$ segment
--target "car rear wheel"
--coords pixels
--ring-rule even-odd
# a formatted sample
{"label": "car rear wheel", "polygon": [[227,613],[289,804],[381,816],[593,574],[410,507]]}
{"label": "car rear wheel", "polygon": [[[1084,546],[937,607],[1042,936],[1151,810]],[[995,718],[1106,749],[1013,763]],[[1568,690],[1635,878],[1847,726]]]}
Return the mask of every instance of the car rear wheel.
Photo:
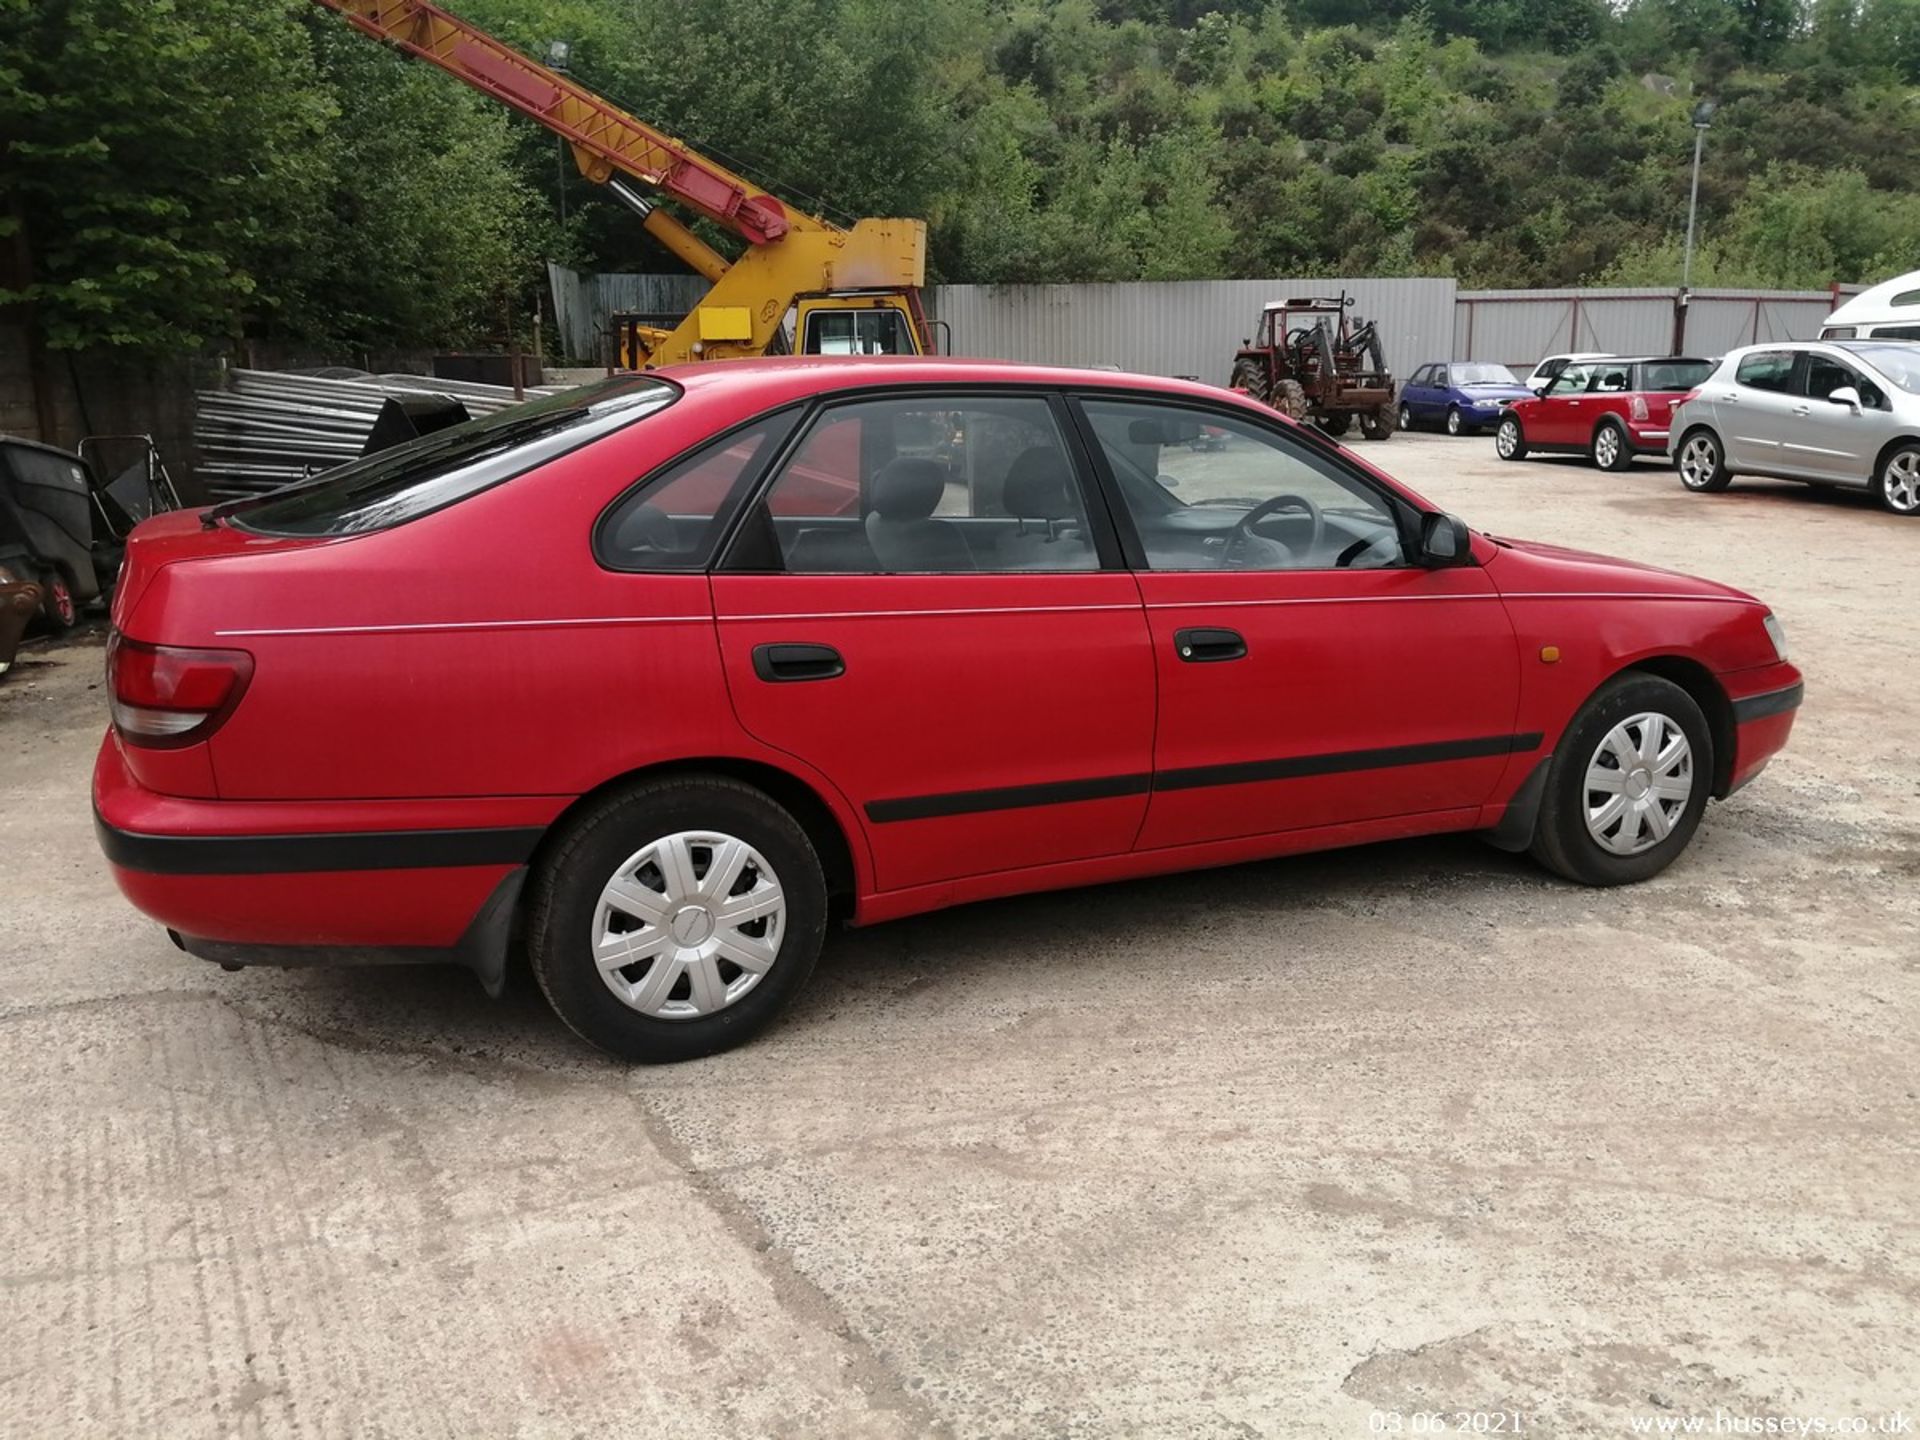
{"label": "car rear wheel", "polygon": [[1895,514],[1909,516],[1920,514],[1920,445],[1908,444],[1897,448],[1884,458],[1873,487],[1875,496],[1884,507]]}
{"label": "car rear wheel", "polygon": [[1686,691],[1666,679],[1640,672],[1626,672],[1601,687],[1573,719],[1551,759],[1531,851],[1537,860],[1562,877],[1587,885],[1610,886],[1646,880],[1664,870],[1684,850],[1698,826],[1710,794],[1713,759],[1711,731],[1698,705]]}
{"label": "car rear wheel", "polygon": [[1525,459],[1528,451],[1521,425],[1517,417],[1510,414],[1501,419],[1496,430],[1495,444],[1496,452],[1502,460],[1516,461]]}
{"label": "car rear wheel", "polygon": [[1407,405],[1403,404],[1398,407],[1398,426],[1403,431],[1411,431],[1415,428],[1413,414]]}
{"label": "car rear wheel", "polygon": [[1457,406],[1450,406],[1447,413],[1445,423],[1446,433],[1452,436],[1459,436],[1462,432],[1463,425],[1461,413]]}
{"label": "car rear wheel", "polygon": [[762,792],[721,776],[657,780],[608,796],[574,820],[533,876],[527,935],[534,974],[558,1016],[583,1038],[621,1058],[648,1064],[709,1056],[741,1043],[765,1027],[804,985],[821,949],[827,914],[826,888],[819,858],[801,825]]}
{"label": "car rear wheel", "polygon": [[1595,464],[1603,470],[1618,471],[1629,468],[1632,461],[1632,449],[1624,429],[1616,422],[1606,421],[1597,428],[1592,442],[1591,455]]}
{"label": "car rear wheel", "polygon": [[1724,491],[1731,482],[1732,476],[1725,464],[1724,456],[1716,436],[1705,430],[1697,430],[1684,437],[1675,465],[1685,488],[1698,493],[1713,493]]}

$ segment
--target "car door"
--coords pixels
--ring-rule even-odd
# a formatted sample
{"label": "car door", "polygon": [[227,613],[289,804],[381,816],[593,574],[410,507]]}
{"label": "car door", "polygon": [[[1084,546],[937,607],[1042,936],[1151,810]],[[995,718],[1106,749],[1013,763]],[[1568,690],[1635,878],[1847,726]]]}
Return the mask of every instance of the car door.
{"label": "car door", "polygon": [[[1334,450],[1280,425],[1184,403],[1090,394],[1076,400],[1145,600],[1159,691],[1152,799],[1138,845],[1148,849],[1432,812],[1467,811],[1485,801],[1523,741],[1512,735],[1519,679],[1515,637],[1501,600],[1479,567],[1427,571],[1404,562],[1404,504]],[[1223,451],[1201,458],[1181,449],[1177,439],[1200,423],[1219,425],[1233,438]]]}
{"label": "car door", "polygon": [[1527,421],[1528,437],[1531,442],[1547,446],[1562,446],[1584,444],[1583,412],[1588,403],[1587,393],[1593,368],[1585,363],[1570,363],[1548,384],[1541,401]]}
{"label": "car door", "polygon": [[1726,446],[1728,465],[1737,472],[1766,473],[1818,479],[1819,475],[1786,448],[1793,432],[1805,420],[1792,412],[1805,408],[1804,398],[1797,393],[1795,372],[1798,356],[1791,350],[1754,351],[1739,358],[1730,382],[1716,381],[1708,386]]}
{"label": "car door", "polygon": [[[1799,397],[1790,414],[1800,423],[1785,432],[1783,444],[1792,464],[1838,484],[1864,487],[1871,482],[1877,453],[1894,432],[1887,398],[1882,390],[1859,371],[1834,356],[1819,352],[1806,352],[1795,374],[1794,387]],[[1829,400],[1832,392],[1849,386],[1861,397],[1858,409]]]}
{"label": "car door", "polygon": [[1130,848],[1144,815],[1151,762],[1156,678],[1137,583],[1123,570],[1104,507],[1089,505],[1060,400],[1036,393],[918,390],[828,403],[809,420],[746,515],[712,586],[722,658],[735,711],[746,731],[826,777],[863,819],[879,888],[892,891],[978,874],[1119,853]]}

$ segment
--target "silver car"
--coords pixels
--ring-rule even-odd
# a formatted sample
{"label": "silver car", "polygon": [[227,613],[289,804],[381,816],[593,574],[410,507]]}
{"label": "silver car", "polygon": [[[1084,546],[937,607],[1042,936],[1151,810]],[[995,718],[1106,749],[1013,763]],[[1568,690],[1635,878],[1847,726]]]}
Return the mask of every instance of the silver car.
{"label": "silver car", "polygon": [[1920,343],[1870,340],[1783,342],[1733,350],[1673,414],[1668,449],[1685,487],[1698,493],[1723,491],[1737,474],[1868,490],[1889,510],[1902,515],[1920,514]]}

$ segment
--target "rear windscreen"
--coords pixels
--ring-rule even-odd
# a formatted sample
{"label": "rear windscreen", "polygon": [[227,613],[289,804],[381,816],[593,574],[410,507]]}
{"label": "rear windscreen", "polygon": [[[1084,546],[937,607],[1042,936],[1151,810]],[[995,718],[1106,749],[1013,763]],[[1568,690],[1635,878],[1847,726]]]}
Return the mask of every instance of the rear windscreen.
{"label": "rear windscreen", "polygon": [[425,436],[268,495],[219,507],[216,513],[240,527],[261,533],[298,536],[336,536],[384,529],[451,505],[665,408],[680,394],[676,386],[649,376],[627,375],[523,403]]}

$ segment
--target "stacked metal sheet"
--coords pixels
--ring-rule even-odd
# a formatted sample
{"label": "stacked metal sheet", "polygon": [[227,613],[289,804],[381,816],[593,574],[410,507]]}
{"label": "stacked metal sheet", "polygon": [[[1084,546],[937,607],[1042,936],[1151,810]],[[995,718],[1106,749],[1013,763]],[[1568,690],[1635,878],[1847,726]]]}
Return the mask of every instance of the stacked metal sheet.
{"label": "stacked metal sheet", "polygon": [[[194,435],[199,457],[197,473],[211,495],[222,499],[256,494],[357,459],[385,401],[390,395],[426,393],[455,396],[476,417],[516,403],[512,388],[404,374],[372,375],[342,368],[294,373],[238,369],[228,372],[227,388],[198,391]],[[528,389],[528,396],[554,393],[550,388]]]}

